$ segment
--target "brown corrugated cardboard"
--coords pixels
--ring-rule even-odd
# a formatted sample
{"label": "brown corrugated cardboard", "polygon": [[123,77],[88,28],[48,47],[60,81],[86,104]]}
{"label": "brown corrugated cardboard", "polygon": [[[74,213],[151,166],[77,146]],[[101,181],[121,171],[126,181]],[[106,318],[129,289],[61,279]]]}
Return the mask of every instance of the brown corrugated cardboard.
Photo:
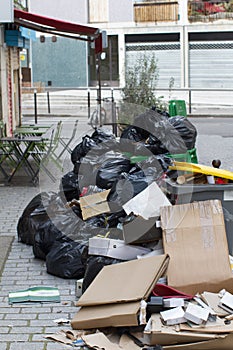
{"label": "brown corrugated cardboard", "polygon": [[220,297],[218,293],[216,293],[206,292],[206,291],[201,294],[201,296],[205,303],[206,302],[208,306],[212,308],[216,313],[219,316],[225,316],[229,313],[219,307],[218,305],[220,300]]}
{"label": "brown corrugated cardboard", "polygon": [[85,292],[77,303],[81,308],[74,317],[71,324],[74,329],[82,329],[97,328],[113,326],[134,326],[138,325],[138,314],[140,307],[140,300],[148,298],[155,284],[165,271],[167,267],[169,259],[167,255],[161,255],[122,263],[104,267]]}
{"label": "brown corrugated cardboard", "polygon": [[215,339],[219,335],[211,334],[202,334],[185,331],[181,332],[177,331],[176,326],[167,326],[162,324],[159,314],[152,314],[150,322],[151,322],[150,327],[151,328],[144,332],[144,342],[149,345],[154,345],[158,344],[162,345],[183,344],[198,342],[205,340]]}
{"label": "brown corrugated cardboard", "polygon": [[80,208],[81,206],[83,220],[85,220],[91,217],[99,215],[103,213],[107,213],[111,211],[110,210],[107,200],[107,197],[110,191],[111,190],[107,190],[105,191],[82,197],[80,197]]}
{"label": "brown corrugated cardboard", "polygon": [[167,266],[168,262],[168,256],[164,255],[135,260],[107,266],[103,268],[79,300],[77,304],[79,306],[102,305],[137,301],[148,298],[155,284]]}
{"label": "brown corrugated cardboard", "polygon": [[98,333],[87,335],[82,336],[82,340],[85,342],[88,347],[96,349],[107,350],[122,350],[122,348],[117,344],[111,342],[103,333],[99,332]]}
{"label": "brown corrugated cardboard", "polygon": [[101,305],[95,306],[89,306],[83,307],[76,313],[71,321],[71,325],[73,329],[89,329],[96,328],[113,327],[117,327],[138,326],[138,314],[140,307],[140,302],[132,302],[130,303]]}
{"label": "brown corrugated cardboard", "polygon": [[165,253],[169,254],[170,261],[167,273],[168,281],[168,285],[187,293],[193,294],[207,290],[211,292],[217,292],[224,288],[231,292],[233,288],[232,272],[230,267],[228,253],[228,248],[221,202],[218,200],[208,200],[180,205],[161,207],[161,224],[163,232],[163,241]]}
{"label": "brown corrugated cardboard", "polygon": [[232,350],[233,339],[233,335],[231,332],[230,334],[224,335],[217,339],[210,340],[194,343],[183,344],[175,345],[164,346],[163,349],[166,350]]}

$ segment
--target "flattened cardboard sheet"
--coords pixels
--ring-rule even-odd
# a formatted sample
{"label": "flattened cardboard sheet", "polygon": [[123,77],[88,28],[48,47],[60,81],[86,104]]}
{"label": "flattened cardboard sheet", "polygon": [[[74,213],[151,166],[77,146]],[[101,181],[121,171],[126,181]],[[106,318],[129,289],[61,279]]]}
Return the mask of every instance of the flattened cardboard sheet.
{"label": "flattened cardboard sheet", "polygon": [[104,267],[97,276],[78,301],[77,305],[80,306],[103,305],[109,304],[129,302],[141,300],[148,297],[156,283],[166,269],[168,264],[169,259],[167,255],[161,255],[142,259],[125,262]]}
{"label": "flattened cardboard sheet", "polygon": [[223,335],[217,339],[204,341],[195,343],[182,344],[170,346],[165,346],[164,345],[163,350],[232,350],[233,338],[233,333],[229,333],[231,334]]}
{"label": "flattened cardboard sheet", "polygon": [[168,255],[161,255],[117,264],[104,267],[81,297],[77,304],[82,307],[76,314],[71,322],[72,328],[77,329],[103,328],[104,327],[137,326],[141,300],[148,298],[155,284],[164,273],[166,271],[169,260]]}
{"label": "flattened cardboard sheet", "polygon": [[133,303],[114,304],[93,306],[83,307],[77,312],[71,321],[71,325],[73,329],[89,329],[96,328],[112,327],[117,327],[138,326],[138,314],[140,307],[140,302],[131,302]]}
{"label": "flattened cardboard sheet", "polygon": [[211,200],[207,201],[202,201],[179,205],[169,206],[161,208],[161,224],[163,232],[163,238],[164,252],[170,255],[170,260],[167,275],[169,285],[186,293],[195,294],[207,290],[211,292],[218,292],[224,288],[230,292],[233,290],[233,279],[229,261],[228,248],[222,206],[220,200]]}

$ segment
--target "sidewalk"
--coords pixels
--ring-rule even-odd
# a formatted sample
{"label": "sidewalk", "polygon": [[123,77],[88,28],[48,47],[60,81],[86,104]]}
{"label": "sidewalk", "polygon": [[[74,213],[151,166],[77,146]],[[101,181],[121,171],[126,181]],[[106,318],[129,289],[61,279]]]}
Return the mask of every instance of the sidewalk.
{"label": "sidewalk", "polygon": [[[8,186],[0,185],[0,236],[10,236],[14,238],[10,252],[2,273],[0,289],[0,350],[19,350],[24,349],[37,350],[68,349],[72,348],[46,339],[43,336],[54,333],[62,329],[70,329],[69,325],[58,326],[53,320],[62,318],[71,319],[77,311],[75,305],[75,280],[66,280],[50,275],[46,272],[45,262],[34,258],[32,247],[18,242],[17,237],[17,226],[18,220],[24,209],[31,199],[43,189],[31,185],[20,183],[24,181],[23,177],[15,180],[12,185]],[[58,287],[61,297],[61,303],[24,303],[8,305],[8,296],[9,292],[28,288],[39,285]],[[79,125],[79,130],[76,142],[90,129],[87,125],[87,120],[82,119]],[[67,123],[65,133],[73,131],[68,129],[74,120]],[[8,247],[0,247],[4,250]],[[59,178],[56,185],[60,182]]]}

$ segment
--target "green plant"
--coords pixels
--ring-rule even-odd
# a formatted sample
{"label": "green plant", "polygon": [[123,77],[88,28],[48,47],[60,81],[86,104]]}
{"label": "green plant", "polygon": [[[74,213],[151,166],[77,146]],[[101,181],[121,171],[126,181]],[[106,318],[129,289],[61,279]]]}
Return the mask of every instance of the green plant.
{"label": "green plant", "polygon": [[159,76],[159,71],[157,63],[157,60],[154,55],[148,57],[145,53],[136,61],[134,66],[126,66],[126,73],[125,86],[122,90],[123,101],[120,106],[119,113],[119,120],[125,123],[130,123],[134,116],[145,112],[146,109],[154,107],[161,110],[167,110],[167,105],[163,100],[163,96],[155,97],[155,91],[157,84]]}

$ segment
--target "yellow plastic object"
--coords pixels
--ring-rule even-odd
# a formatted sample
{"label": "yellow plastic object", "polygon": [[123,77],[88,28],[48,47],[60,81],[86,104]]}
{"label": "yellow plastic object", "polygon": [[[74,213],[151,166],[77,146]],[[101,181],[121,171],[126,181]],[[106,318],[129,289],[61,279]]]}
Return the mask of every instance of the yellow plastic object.
{"label": "yellow plastic object", "polygon": [[233,172],[227,170],[216,168],[209,166],[198,164],[189,163],[185,162],[180,162],[174,161],[174,166],[169,166],[169,169],[174,170],[179,170],[187,172],[191,172],[200,173],[207,175],[211,175],[214,176],[231,180],[233,180]]}

